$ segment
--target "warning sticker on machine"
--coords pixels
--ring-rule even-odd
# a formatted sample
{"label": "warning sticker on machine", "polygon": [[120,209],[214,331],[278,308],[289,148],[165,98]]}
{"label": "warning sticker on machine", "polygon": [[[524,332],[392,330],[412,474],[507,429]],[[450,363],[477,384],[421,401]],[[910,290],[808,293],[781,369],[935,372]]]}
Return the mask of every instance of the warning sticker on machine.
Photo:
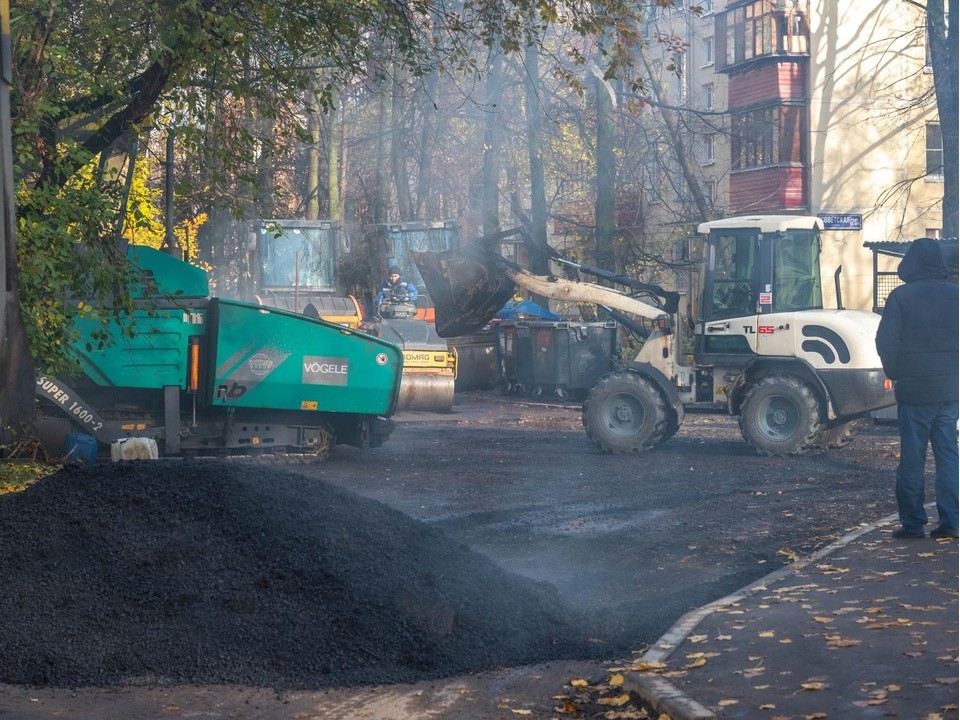
{"label": "warning sticker on machine", "polygon": [[333,357],[305,356],[303,360],[302,383],[307,384],[338,385],[346,385],[348,377],[348,362],[346,358]]}

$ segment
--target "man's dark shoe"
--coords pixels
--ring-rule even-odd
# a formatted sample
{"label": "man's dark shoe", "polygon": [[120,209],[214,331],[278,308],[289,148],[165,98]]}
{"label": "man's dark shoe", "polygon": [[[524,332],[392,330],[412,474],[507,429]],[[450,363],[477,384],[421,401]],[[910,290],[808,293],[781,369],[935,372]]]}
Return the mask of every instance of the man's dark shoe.
{"label": "man's dark shoe", "polygon": [[950,530],[942,527],[938,527],[933,530],[929,533],[931,538],[958,538],[958,533],[954,530]]}
{"label": "man's dark shoe", "polygon": [[891,534],[893,538],[902,539],[916,539],[925,537],[925,533],[921,531],[912,531],[902,527],[893,531]]}

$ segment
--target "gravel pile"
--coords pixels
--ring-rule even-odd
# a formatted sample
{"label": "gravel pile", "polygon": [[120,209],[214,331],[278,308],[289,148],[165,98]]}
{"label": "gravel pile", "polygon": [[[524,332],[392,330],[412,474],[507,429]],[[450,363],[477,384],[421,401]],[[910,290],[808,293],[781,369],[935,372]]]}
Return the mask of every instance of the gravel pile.
{"label": "gravel pile", "polygon": [[66,469],[17,494],[0,496],[0,583],[4,599],[0,620],[0,682],[68,687],[136,683],[240,684],[288,689],[419,680],[552,659],[592,655],[585,623],[563,604],[551,587],[504,572],[484,557],[396,511],[331,486],[269,467],[231,463],[161,461],[123,463]]}

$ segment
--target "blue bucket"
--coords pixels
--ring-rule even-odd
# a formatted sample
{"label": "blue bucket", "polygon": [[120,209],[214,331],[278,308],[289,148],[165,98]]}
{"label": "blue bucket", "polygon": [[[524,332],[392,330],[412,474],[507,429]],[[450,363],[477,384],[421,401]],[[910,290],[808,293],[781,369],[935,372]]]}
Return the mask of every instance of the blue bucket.
{"label": "blue bucket", "polygon": [[68,433],[65,442],[63,450],[64,462],[78,462],[88,464],[94,464],[96,460],[98,449],[98,443],[95,437],[81,433]]}

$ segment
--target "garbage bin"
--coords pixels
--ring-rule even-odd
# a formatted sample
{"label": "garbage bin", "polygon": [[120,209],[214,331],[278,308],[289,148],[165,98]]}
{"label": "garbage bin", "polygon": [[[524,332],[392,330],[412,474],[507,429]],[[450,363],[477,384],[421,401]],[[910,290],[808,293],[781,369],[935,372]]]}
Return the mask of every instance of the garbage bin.
{"label": "garbage bin", "polygon": [[578,323],[562,322],[536,322],[502,323],[499,329],[503,362],[504,386],[508,391],[538,397],[582,398],[600,377],[613,369],[617,350],[617,322]]}
{"label": "garbage bin", "polygon": [[485,331],[472,335],[449,338],[447,342],[457,350],[457,375],[454,386],[457,391],[488,390],[496,388],[499,382],[499,377],[497,365],[496,338],[493,331]]}

